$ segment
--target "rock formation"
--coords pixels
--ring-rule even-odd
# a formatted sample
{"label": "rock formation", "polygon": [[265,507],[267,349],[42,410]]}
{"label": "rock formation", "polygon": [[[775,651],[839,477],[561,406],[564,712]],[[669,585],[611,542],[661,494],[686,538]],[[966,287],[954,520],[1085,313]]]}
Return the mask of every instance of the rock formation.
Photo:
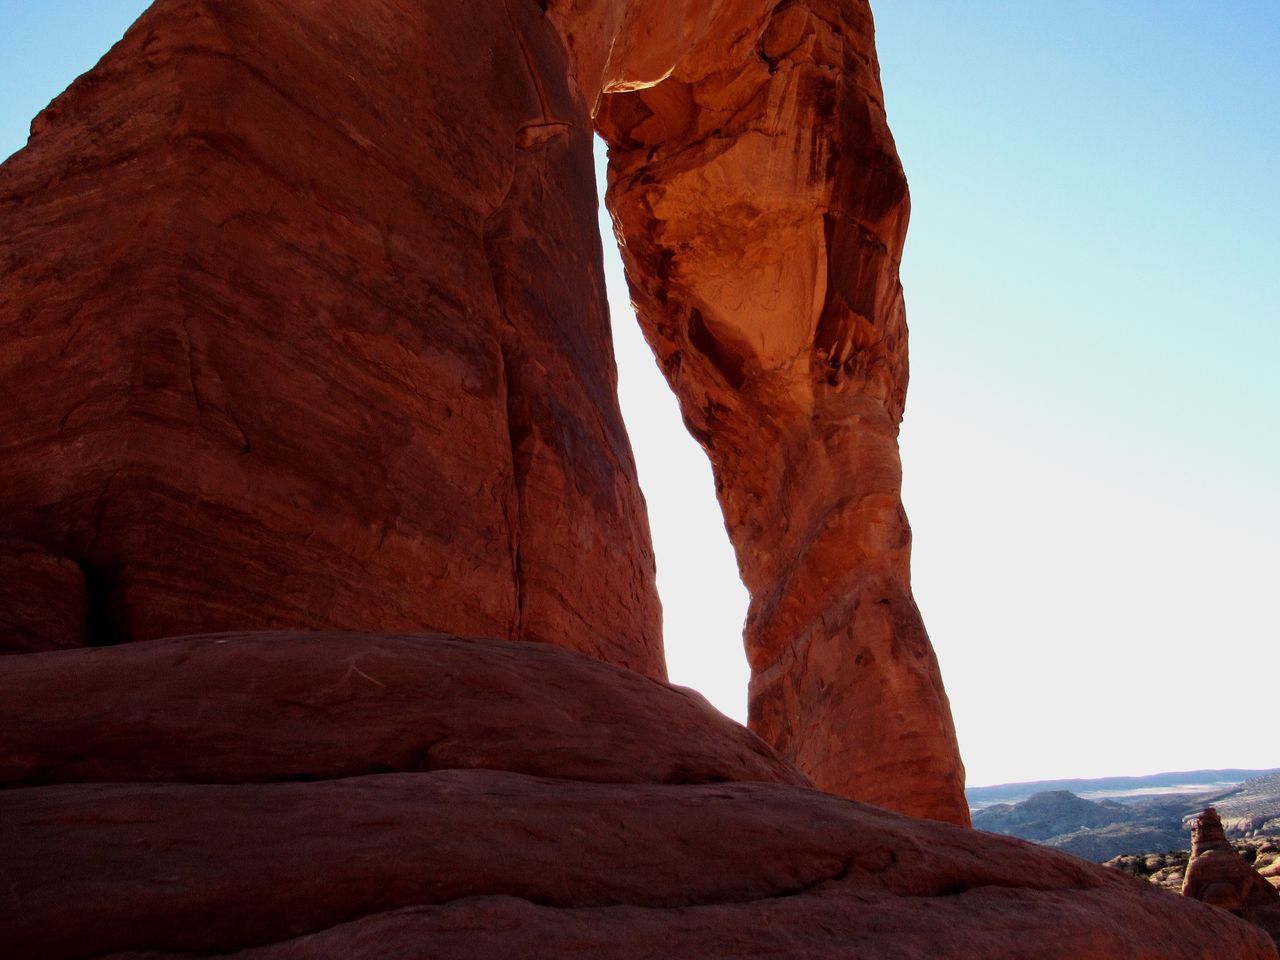
{"label": "rock formation", "polygon": [[1215,906],[1262,926],[1280,943],[1280,892],[1250,866],[1226,839],[1221,820],[1216,810],[1210,806],[1197,818],[1193,825],[1191,855],[1186,867],[1182,889],[1183,895]]}
{"label": "rock formation", "polygon": [[[1228,915],[1065,855],[948,824],[914,819],[817,792],[765,744],[713,712],[700,698],[630,672],[538,644],[382,635],[257,633],[153,641],[124,647],[0,658],[4,731],[17,719],[18,734],[0,753],[9,788],[0,791],[0,937],[6,959],[134,958],[236,955],[237,960],[422,957],[750,957],[1104,960],[1275,960],[1263,933]],[[43,713],[62,737],[37,729],[30,715]],[[132,695],[119,689],[121,677],[134,677]]]}
{"label": "rock formation", "polygon": [[641,319],[694,432],[712,458],[725,517],[753,603],[745,636],[752,666],[751,726],[826,789],[925,816],[967,823],[962,766],[937,666],[908,587],[909,532],[900,503],[896,436],[906,384],[906,334],[897,268],[908,211],[906,185],[884,117],[867,2],[722,0],[551,2],[504,0],[469,6],[365,0],[339,25],[318,5],[159,0],[100,64],[36,119],[30,144],[0,172],[0,259],[6,275],[0,381],[14,386],[0,413],[0,534],[36,544],[57,562],[80,567],[87,640],[96,644],[229,629],[429,630],[550,642],[661,678],[664,671],[648,529],[617,401],[592,197],[591,118],[612,144],[610,194]]}
{"label": "rock formation", "polygon": [[571,82],[558,34],[531,0],[474,4],[364,0],[340,23],[320,4],[159,0],[100,63],[35,120],[30,144],[0,170],[0,332],[0,439],[0,534],[32,542],[84,570],[90,641],[105,643],[217,630],[286,627],[443,631],[554,642],[656,676],[665,675],[647,522],[617,401],[594,198],[590,116]]}
{"label": "rock formation", "polygon": [[[611,147],[609,197],[639,318],[693,433],[711,458],[725,519],[751,599],[745,637],[751,673],[751,727],[793,760],[824,789],[924,816],[967,823],[962,774],[948,703],[909,583],[910,532],[902,506],[897,438],[907,382],[907,334],[898,270],[909,210],[907,186],[885,118],[869,10],[865,2],[810,0],[777,4],[727,4],[714,42],[693,45],[657,85],[604,96],[598,122]],[[646,77],[620,77],[626,88]]]}
{"label": "rock formation", "polygon": [[[907,373],[898,267],[908,197],[884,118],[866,0],[420,0],[414,1],[158,0],[103,61],[35,120],[30,146],[0,168],[0,601],[0,808],[0,943],[10,958],[272,958],[749,956],[1277,960],[1269,940],[1241,920],[1050,851],[966,829],[960,760],[935,662],[910,594],[896,442]],[[665,685],[649,534],[616,399],[592,192],[592,122],[612,141],[611,195],[642,323],[709,455],[751,600],[752,723],[778,750],[714,713],[698,696]],[[832,793],[935,819],[913,819]]]}
{"label": "rock formation", "polygon": [[83,573],[77,564],[63,557],[56,556],[33,544],[12,540],[0,540],[0,654],[34,652],[83,646],[86,641],[86,592]]}

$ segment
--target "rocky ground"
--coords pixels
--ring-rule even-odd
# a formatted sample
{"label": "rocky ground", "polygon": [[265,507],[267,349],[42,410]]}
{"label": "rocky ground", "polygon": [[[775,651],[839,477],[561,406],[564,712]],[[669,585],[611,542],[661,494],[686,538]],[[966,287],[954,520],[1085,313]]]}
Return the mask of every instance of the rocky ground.
{"label": "rocky ground", "polygon": [[1228,836],[1249,843],[1251,851],[1268,837],[1280,837],[1280,774],[1271,773],[1212,793],[1157,795],[1120,800],[1088,800],[1065,790],[1044,791],[1017,803],[997,803],[973,812],[974,827],[1041,843],[1099,863],[1125,858],[1144,861],[1180,849],[1185,863],[1191,819],[1209,805],[1218,809]]}
{"label": "rocky ground", "polygon": [[[1174,892],[1180,892],[1190,851],[1185,849],[1136,855],[1129,854],[1117,856],[1107,861],[1106,865]],[[1240,855],[1274,885],[1280,888],[1280,831],[1273,833],[1232,840],[1232,845]]]}

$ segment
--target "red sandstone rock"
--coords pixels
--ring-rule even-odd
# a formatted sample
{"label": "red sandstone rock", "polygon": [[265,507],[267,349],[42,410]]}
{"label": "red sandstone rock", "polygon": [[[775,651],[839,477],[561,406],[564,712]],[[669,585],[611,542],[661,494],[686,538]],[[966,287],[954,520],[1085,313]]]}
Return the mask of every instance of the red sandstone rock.
{"label": "red sandstone rock", "polygon": [[532,0],[475,4],[360,0],[343,11],[313,3],[158,0],[101,63],[36,119],[30,144],[0,168],[0,448],[0,536],[18,536],[82,563],[99,598],[90,628],[100,638],[129,640],[213,630],[282,627],[428,630],[547,641],[661,677],[660,621],[646,521],[616,397],[594,196],[590,116],[572,83],[558,35]]}
{"label": "red sandstone rock", "polygon": [[1221,820],[1216,810],[1210,806],[1194,821],[1192,832],[1192,847],[1182,887],[1182,894],[1228,911],[1262,927],[1280,944],[1280,892],[1250,866],[1226,838]]}
{"label": "red sandstone rock", "polygon": [[749,732],[718,713],[701,696],[557,648],[536,644],[456,639],[297,632],[180,638],[78,652],[0,659],[0,786],[102,781],[164,781],[222,783],[325,779],[384,772],[476,768],[589,781],[684,783],[755,780],[806,786],[807,780]]}
{"label": "red sandstone rock", "polygon": [[1237,920],[1096,866],[1023,843],[933,822],[917,821],[801,788],[753,784],[693,786],[589,784],[483,771],[449,771],[298,784],[236,785],[72,785],[0,793],[0,864],[23,883],[5,891],[0,933],[15,957],[70,958],[127,950],[206,954],[293,940],[250,957],[524,956],[763,956],[939,958],[1218,958],[1274,960],[1266,936]]}
{"label": "red sandstone rock", "polygon": [[[458,631],[556,643],[657,677],[663,673],[647,529],[616,404],[590,187],[590,105],[614,147],[612,192],[646,329],[715,468],[728,523],[750,589],[753,723],[831,789],[962,822],[961,772],[946,702],[907,582],[909,534],[898,499],[896,432],[905,384],[905,329],[896,273],[908,201],[884,119],[865,0],[569,0],[444,3],[158,0],[103,63],[36,120],[31,146],[0,169],[0,385],[0,533],[25,538],[86,570],[90,637],[131,641],[186,630],[274,625]],[[881,811],[798,786],[795,770],[686,693],[539,646],[391,636],[212,636],[3,659],[5,778],[43,785],[0,790],[0,941],[13,958],[239,953],[246,958],[641,956],[1276,960],[1266,937],[1232,916],[1029,844]],[[466,769],[349,776],[415,765]]]}
{"label": "red sandstone rock", "polygon": [[[272,634],[172,639],[112,648],[31,655],[0,660],[0,703],[17,694],[22,724],[0,723],[0,754],[38,780],[96,777],[274,779],[269,783],[61,783],[0,791],[0,941],[14,959],[237,954],[243,960],[423,957],[598,956],[969,958],[1276,960],[1266,936],[1241,921],[1093,865],[1023,842],[878,810],[808,789],[751,736],[681,690],[563,651],[534,644],[352,635]],[[310,780],[422,758],[415,740],[444,733],[438,760],[472,768]],[[644,782],[721,777],[785,782],[701,784]]]}
{"label": "red sandstone rock", "polygon": [[734,44],[692,48],[665,79],[642,67],[628,78],[626,57],[613,58],[597,122],[611,146],[609,198],[641,323],[693,432],[711,458],[726,522],[751,599],[745,637],[751,668],[751,726],[828,790],[917,815],[968,823],[962,771],[948,704],[931,647],[909,588],[910,531],[901,503],[897,436],[907,381],[907,334],[898,269],[909,211],[907,186],[884,113],[870,12],[865,0],[811,0],[765,5],[744,2],[669,5],[723,12],[737,23]]}
{"label": "red sandstone rock", "polygon": [[82,571],[72,560],[52,555],[34,544],[12,540],[0,540],[0,653],[26,653],[83,646],[86,642],[86,587]]}
{"label": "red sandstone rock", "polygon": [[909,531],[900,503],[896,436],[906,382],[906,336],[897,268],[909,201],[885,120],[867,2],[736,0],[514,0],[477,5],[360,0],[341,18],[322,5],[158,0],[105,60],[35,121],[31,144],[0,170],[0,265],[12,290],[0,305],[0,338],[0,382],[19,385],[0,411],[0,530],[77,560],[91,581],[90,634],[115,641],[208,630],[283,627],[425,630],[548,641],[659,677],[663,672],[651,553],[629,449],[617,410],[591,190],[590,109],[612,146],[611,195],[642,320],[695,434],[708,450],[751,602],[752,726],[831,791],[964,823],[963,772],[936,663],[908,587]]}

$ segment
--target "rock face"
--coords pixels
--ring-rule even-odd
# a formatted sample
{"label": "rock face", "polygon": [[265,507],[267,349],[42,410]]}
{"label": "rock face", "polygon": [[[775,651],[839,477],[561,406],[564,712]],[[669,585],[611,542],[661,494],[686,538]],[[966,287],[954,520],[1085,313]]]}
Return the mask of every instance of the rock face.
{"label": "rock face", "polygon": [[897,438],[907,383],[907,334],[898,270],[909,210],[907,187],[884,113],[870,10],[863,0],[806,0],[786,3],[684,4],[723,19],[712,42],[694,43],[655,86],[627,91],[654,71],[610,78],[597,121],[611,148],[609,199],[640,320],[693,433],[711,458],[726,523],[751,600],[745,638],[751,669],[751,728],[790,757],[824,789],[928,817],[967,823],[962,766],[937,664],[909,587],[910,530],[901,503]]}
{"label": "rock face", "polygon": [[747,731],[721,715],[697,694],[552,647],[495,641],[482,643],[445,637],[281,632],[191,637],[63,654],[8,658],[0,672],[0,787],[57,783],[155,781],[234,783],[329,779],[384,772],[477,768],[600,782],[688,783],[753,780],[807,786],[809,781]]}
{"label": "rock face", "polygon": [[88,580],[88,629],[96,643],[222,630],[287,627],[446,631],[552,642],[655,676],[665,675],[648,527],[617,402],[593,191],[592,126],[556,32],[533,0],[471,4],[361,0],[344,16],[316,3],[158,0],[101,63],[36,119],[30,144],[0,169],[0,385],[0,536],[18,537],[80,564]]}
{"label": "rock face", "polygon": [[611,142],[610,195],[641,320],[694,432],[711,457],[730,535],[753,600],[745,637],[752,666],[751,726],[826,789],[920,815],[967,823],[962,768],[938,669],[909,589],[909,532],[900,502],[896,437],[906,385],[906,333],[897,268],[908,212],[906,185],[884,117],[867,2],[731,0],[446,3],[361,0],[340,23],[322,5],[158,0],[104,60],[34,121],[31,144],[0,171],[0,259],[8,289],[0,307],[0,382],[19,384],[0,413],[0,534],[23,538],[85,571],[88,637],[96,644],[217,630],[287,627],[442,631],[547,641],[661,678],[664,674],[649,536],[616,396],[591,187],[591,120]]}
{"label": "rock face", "polygon": [[86,623],[87,600],[85,580],[79,566],[68,559],[52,555],[34,544],[13,540],[0,540],[0,653],[24,653],[84,646],[87,638]]}
{"label": "rock face", "polygon": [[1193,826],[1191,855],[1187,864],[1182,890],[1183,895],[1215,906],[1262,926],[1280,943],[1280,892],[1250,866],[1226,839],[1221,820],[1216,810],[1210,807],[1199,816]]}
{"label": "rock face", "polygon": [[[0,886],[0,941],[11,958],[238,956],[241,960],[418,957],[594,956],[989,958],[1275,960],[1263,933],[1223,913],[1052,851],[946,824],[912,819],[814,791],[765,745],[685,692],[573,654],[532,644],[436,638],[272,633],[154,641],[127,647],[0,658],[2,690],[31,690],[19,713],[80,734],[73,712],[117,727],[115,736],[65,740],[54,755],[30,734],[0,726],[4,768],[36,770],[37,785],[0,789],[0,870],[15,881]],[[132,674],[152,704],[133,707],[83,686],[91,675],[111,680]],[[90,703],[76,707],[51,698],[63,676]],[[406,712],[405,696],[420,682],[429,696]],[[199,716],[230,709],[226,722]],[[441,747],[422,750],[424,731]],[[184,752],[213,758],[192,765]]]}

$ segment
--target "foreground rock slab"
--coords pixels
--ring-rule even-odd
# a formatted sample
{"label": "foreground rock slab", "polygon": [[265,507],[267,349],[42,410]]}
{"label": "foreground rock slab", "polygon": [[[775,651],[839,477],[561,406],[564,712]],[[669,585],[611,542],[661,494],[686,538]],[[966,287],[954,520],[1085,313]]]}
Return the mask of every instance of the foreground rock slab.
{"label": "foreground rock slab", "polygon": [[23,883],[6,893],[0,935],[17,957],[78,958],[133,951],[207,955],[264,946],[248,956],[292,957],[568,955],[589,948],[593,956],[760,956],[775,948],[793,956],[1118,958],[1274,958],[1274,949],[1263,933],[1222,913],[1077,860],[1024,844],[929,821],[917,821],[803,788],[758,784],[690,785],[589,784],[486,771],[446,771],[307,783],[250,785],[90,784],[15,790],[0,794],[0,864]]}
{"label": "foreground rock slab", "polygon": [[1276,960],[1264,933],[1224,912],[1050,850],[936,821],[918,820],[818,792],[769,747],[686,691],[559,649],[538,644],[439,637],[273,632],[195,637],[0,658],[0,877],[0,940],[6,960],[234,956],[244,959],[582,957],[1027,958],[1074,960]]}
{"label": "foreground rock slab", "polygon": [[756,737],[714,710],[701,695],[541,643],[466,640],[454,637],[284,631],[180,638],[97,649],[0,659],[0,786],[96,781],[252,782],[325,779],[398,771],[483,768],[590,781],[670,783],[754,780],[804,785],[809,781]]}

